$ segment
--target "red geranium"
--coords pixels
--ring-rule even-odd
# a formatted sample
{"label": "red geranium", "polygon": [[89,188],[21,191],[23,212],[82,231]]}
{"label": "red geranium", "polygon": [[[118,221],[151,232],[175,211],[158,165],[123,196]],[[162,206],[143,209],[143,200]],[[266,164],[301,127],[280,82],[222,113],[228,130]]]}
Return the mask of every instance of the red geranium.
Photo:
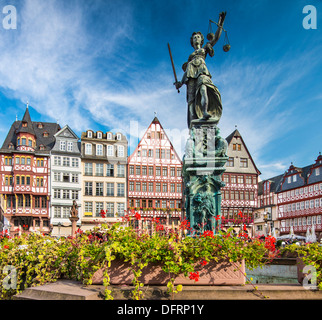
{"label": "red geranium", "polygon": [[137,211],[135,214],[135,218],[138,220],[141,220],[141,216]]}
{"label": "red geranium", "polygon": [[189,280],[190,278],[190,280],[194,280],[195,282],[199,281],[199,273],[198,271],[196,272],[190,272]]}
{"label": "red geranium", "polygon": [[205,237],[209,237],[214,238],[214,232],[211,230],[205,230],[203,234],[200,236]]}

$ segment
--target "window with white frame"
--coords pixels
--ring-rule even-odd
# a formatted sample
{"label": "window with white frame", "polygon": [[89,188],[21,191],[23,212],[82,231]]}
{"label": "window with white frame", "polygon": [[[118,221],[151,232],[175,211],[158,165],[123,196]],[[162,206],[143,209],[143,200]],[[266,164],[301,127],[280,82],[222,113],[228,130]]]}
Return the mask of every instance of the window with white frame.
{"label": "window with white frame", "polygon": [[117,140],[121,140],[122,138],[122,136],[119,132],[117,135]]}
{"label": "window with white frame", "polygon": [[88,143],[86,143],[85,146],[85,154],[90,155],[92,154],[92,144]]}
{"label": "window with white frame", "polygon": [[318,176],[320,175],[320,167],[319,167],[315,169],[315,175]]}
{"label": "window with white frame", "polygon": [[106,216],[109,217],[114,217],[114,203],[111,202],[107,202],[106,205]]}
{"label": "window with white frame", "polygon": [[124,197],[125,195],[125,187],[124,183],[117,183],[117,196],[120,197]]}
{"label": "window with white frame", "polygon": [[54,165],[59,166],[61,165],[61,157],[59,156],[54,156]]}
{"label": "window with white frame", "polygon": [[73,150],[73,142],[67,142],[67,150],[68,152],[72,152]]}
{"label": "window with white frame", "polygon": [[63,192],[63,197],[61,198],[66,199],[70,199],[70,190],[68,190],[64,189]]}
{"label": "window with white frame", "polygon": [[79,159],[77,158],[72,158],[72,167],[77,168],[79,167]]}
{"label": "window with white frame", "polygon": [[99,156],[103,156],[103,145],[101,144],[97,144],[96,147],[96,155]]}
{"label": "window with white frame", "polygon": [[85,202],[84,207],[85,213],[91,213],[92,215],[93,209],[93,203],[91,202]]}
{"label": "window with white frame", "polygon": [[321,215],[318,215],[317,218],[317,224],[321,224]]}
{"label": "window with white frame", "polygon": [[102,139],[102,132],[97,132],[97,139]]}
{"label": "window with white frame", "polygon": [[[107,191],[106,196],[114,196],[114,183],[107,182],[106,185],[106,189]],[[133,188],[134,190],[134,187]]]}
{"label": "window with white frame", "polygon": [[54,209],[54,218],[61,218],[61,207],[59,206],[55,206]]}
{"label": "window with white frame", "polygon": [[87,133],[87,137],[90,138],[92,138],[92,131],[88,131]]}
{"label": "window with white frame", "polygon": [[316,217],[317,218],[316,216],[312,216],[312,225],[316,225],[316,219],[317,221]]}
{"label": "window with white frame", "polygon": [[96,163],[96,176],[103,176],[104,174],[104,164],[102,163]]}
{"label": "window with white frame", "polygon": [[60,182],[61,180],[61,173],[59,172],[54,172],[54,181],[56,182]]}
{"label": "window with white frame", "polygon": [[85,163],[85,175],[90,176],[94,175],[93,174],[93,163]]}
{"label": "window with white frame", "polygon": [[106,176],[111,177],[115,176],[114,175],[114,165],[112,164],[107,164],[106,167]]}
{"label": "window with white frame", "polygon": [[117,177],[125,177],[125,165],[121,164],[118,164],[117,167]]}
{"label": "window with white frame", "polygon": [[60,151],[66,151],[66,141],[60,141]]}
{"label": "window with white frame", "polygon": [[63,214],[63,218],[69,218],[70,212],[70,207],[64,207],[62,208]]}
{"label": "window with white frame", "polygon": [[60,199],[61,197],[61,190],[59,189],[54,189],[54,198],[56,199]]}
{"label": "window with white frame", "polygon": [[117,203],[117,210],[118,216],[122,216],[124,215],[125,205],[124,203]]}
{"label": "window with white frame", "polygon": [[307,225],[311,225],[311,221],[312,217],[310,216],[308,216],[307,219]]}
{"label": "window with white frame", "polygon": [[108,132],[110,133],[107,133],[107,138],[108,140],[112,140],[112,133]]}
{"label": "window with white frame", "polygon": [[76,190],[72,190],[71,193],[71,199],[74,200],[78,200],[79,198],[79,192]]}
{"label": "window with white frame", "polygon": [[293,182],[296,182],[297,180],[297,175],[293,175]]}
{"label": "window with white frame", "polygon": [[107,148],[107,156],[114,156],[114,149],[113,145],[108,145]]}
{"label": "window with white frame", "polygon": [[314,208],[314,200],[310,200],[310,208]]}
{"label": "window with white frame", "polygon": [[100,213],[103,209],[103,202],[96,202],[95,208],[96,210],[95,209],[96,215],[96,217],[100,217]]}
{"label": "window with white frame", "polygon": [[320,203],[320,200],[319,199],[315,199],[315,207],[319,207]]}
{"label": "window with white frame", "polygon": [[118,157],[124,157],[124,146],[118,146]]}
{"label": "window with white frame", "polygon": [[71,174],[71,182],[74,183],[78,183],[79,181],[78,174]]}
{"label": "window with white frame", "polygon": [[63,161],[62,165],[68,167],[70,166],[70,158],[68,157],[63,157]]}

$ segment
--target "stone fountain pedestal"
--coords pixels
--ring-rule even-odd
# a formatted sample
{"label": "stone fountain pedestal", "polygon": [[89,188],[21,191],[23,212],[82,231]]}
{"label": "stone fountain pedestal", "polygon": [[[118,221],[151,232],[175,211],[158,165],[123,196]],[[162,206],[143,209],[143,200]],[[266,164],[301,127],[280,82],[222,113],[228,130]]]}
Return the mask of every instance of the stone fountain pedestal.
{"label": "stone fountain pedestal", "polygon": [[220,137],[220,131],[215,120],[192,120],[190,130],[190,136],[187,141],[183,163],[183,174],[184,182],[185,204],[187,218],[190,223],[191,235],[197,235],[207,230],[216,233],[221,223],[220,217],[221,215],[221,187],[226,185],[221,181],[221,177],[225,170],[224,166],[228,159],[226,153],[228,145],[225,139]]}

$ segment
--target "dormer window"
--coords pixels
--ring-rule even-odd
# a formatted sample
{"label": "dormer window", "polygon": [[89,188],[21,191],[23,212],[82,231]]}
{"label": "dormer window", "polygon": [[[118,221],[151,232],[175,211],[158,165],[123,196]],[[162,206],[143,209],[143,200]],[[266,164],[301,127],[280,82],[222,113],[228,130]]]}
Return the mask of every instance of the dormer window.
{"label": "dormer window", "polygon": [[43,133],[43,137],[48,137],[49,135],[50,134],[46,131],[44,132]]}
{"label": "dormer window", "polygon": [[22,122],[22,127],[27,127],[28,125],[28,123],[26,122]]}
{"label": "dormer window", "polygon": [[40,150],[45,150],[45,147],[42,143],[39,147]]}
{"label": "dormer window", "polygon": [[110,140],[112,139],[112,133],[108,132],[110,133],[107,133],[107,139]]}
{"label": "dormer window", "polygon": [[97,132],[97,139],[102,139],[102,132]]}
{"label": "dormer window", "polygon": [[88,131],[87,133],[87,137],[90,138],[94,137],[93,136],[92,131]]}
{"label": "dormer window", "polygon": [[37,126],[40,130],[41,129],[43,128],[43,124],[42,123],[38,123]]}
{"label": "dormer window", "polygon": [[11,143],[10,142],[8,148],[10,149],[14,149],[14,145]]}
{"label": "dormer window", "polygon": [[117,140],[121,140],[122,138],[121,134],[119,132],[117,135]]}

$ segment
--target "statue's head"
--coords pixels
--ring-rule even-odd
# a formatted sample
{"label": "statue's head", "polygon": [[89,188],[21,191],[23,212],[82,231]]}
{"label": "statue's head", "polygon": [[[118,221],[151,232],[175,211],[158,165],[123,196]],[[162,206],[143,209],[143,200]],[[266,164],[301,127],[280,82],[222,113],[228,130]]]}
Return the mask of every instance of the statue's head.
{"label": "statue's head", "polygon": [[204,43],[204,38],[203,34],[199,31],[198,32],[194,32],[191,37],[190,40],[191,46],[194,47],[195,47],[195,43],[198,41],[200,41],[200,43],[201,47]]}

